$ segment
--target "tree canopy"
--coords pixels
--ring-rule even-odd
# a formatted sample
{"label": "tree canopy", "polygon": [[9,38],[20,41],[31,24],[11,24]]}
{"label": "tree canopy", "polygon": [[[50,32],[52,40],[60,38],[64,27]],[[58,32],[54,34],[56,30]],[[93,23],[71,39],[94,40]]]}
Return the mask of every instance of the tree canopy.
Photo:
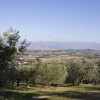
{"label": "tree canopy", "polygon": [[0,35],[0,87],[9,85],[11,82],[10,75],[11,77],[12,71],[10,70],[15,70],[17,66],[18,62],[17,64],[15,58],[18,52],[21,52],[22,54],[22,51],[25,51],[27,46],[28,46],[28,43],[27,45],[25,41],[27,40],[24,40],[20,46],[17,45],[19,41],[20,35],[19,36],[19,31],[13,30],[11,27],[10,29],[3,33],[1,37]]}

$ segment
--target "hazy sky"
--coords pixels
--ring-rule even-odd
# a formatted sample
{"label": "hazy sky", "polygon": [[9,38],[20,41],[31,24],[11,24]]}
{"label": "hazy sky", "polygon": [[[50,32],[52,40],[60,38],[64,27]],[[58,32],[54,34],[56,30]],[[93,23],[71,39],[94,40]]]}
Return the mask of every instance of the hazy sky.
{"label": "hazy sky", "polygon": [[0,34],[11,27],[12,27],[15,29],[20,31],[20,34],[22,38],[27,38],[28,40],[37,41],[78,41],[95,42],[99,42],[100,44],[100,0],[0,0]]}

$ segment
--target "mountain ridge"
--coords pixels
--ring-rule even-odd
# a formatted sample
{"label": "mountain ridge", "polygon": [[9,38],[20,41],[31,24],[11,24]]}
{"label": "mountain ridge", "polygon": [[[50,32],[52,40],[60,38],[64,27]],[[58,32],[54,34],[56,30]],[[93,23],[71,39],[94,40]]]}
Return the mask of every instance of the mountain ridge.
{"label": "mountain ridge", "polygon": [[67,42],[53,41],[39,41],[37,42],[29,42],[31,43],[29,47],[28,46],[29,49],[38,50],[56,50],[69,49],[93,49],[100,50],[100,43],[90,42],[81,42],[75,41]]}

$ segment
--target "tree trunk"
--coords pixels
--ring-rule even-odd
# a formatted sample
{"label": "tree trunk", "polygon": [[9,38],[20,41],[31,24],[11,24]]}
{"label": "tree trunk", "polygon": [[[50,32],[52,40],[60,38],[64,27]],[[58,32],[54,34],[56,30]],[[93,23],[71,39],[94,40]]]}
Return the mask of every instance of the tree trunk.
{"label": "tree trunk", "polygon": [[29,87],[29,81],[27,77],[26,80],[27,87]]}
{"label": "tree trunk", "polygon": [[18,79],[17,81],[17,87],[19,87],[19,85],[20,81]]}

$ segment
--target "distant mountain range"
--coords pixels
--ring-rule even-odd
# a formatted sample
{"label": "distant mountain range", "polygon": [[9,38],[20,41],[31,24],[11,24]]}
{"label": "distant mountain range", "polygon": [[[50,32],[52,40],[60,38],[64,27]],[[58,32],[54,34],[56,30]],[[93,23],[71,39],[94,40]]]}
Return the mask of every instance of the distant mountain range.
{"label": "distant mountain range", "polygon": [[40,41],[42,42],[31,42],[30,47],[29,45],[29,49],[34,50],[56,50],[69,49],[93,49],[100,50],[100,43],[93,43],[89,42],[91,43],[85,42],[54,42],[56,41],[52,42],[44,42]]}

